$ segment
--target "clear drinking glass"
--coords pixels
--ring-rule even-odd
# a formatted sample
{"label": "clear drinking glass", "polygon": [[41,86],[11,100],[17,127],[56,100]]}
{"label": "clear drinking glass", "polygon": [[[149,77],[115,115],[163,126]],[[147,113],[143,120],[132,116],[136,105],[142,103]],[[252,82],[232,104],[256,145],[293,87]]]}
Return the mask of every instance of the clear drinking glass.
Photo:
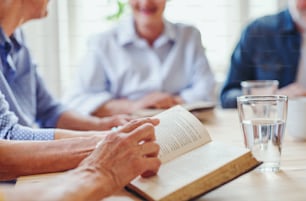
{"label": "clear drinking glass", "polygon": [[239,117],[244,137],[245,146],[251,150],[255,158],[264,163],[257,168],[261,171],[268,171],[275,172],[279,170],[280,166],[280,161],[283,137],[284,136],[286,120],[287,116],[288,98],[287,96],[278,95],[264,96],[259,96],[250,95],[246,96],[241,96],[237,98],[237,102]]}
{"label": "clear drinking glass", "polygon": [[241,84],[243,95],[273,95],[277,91],[279,83],[277,80],[249,80],[245,81],[242,81]]}

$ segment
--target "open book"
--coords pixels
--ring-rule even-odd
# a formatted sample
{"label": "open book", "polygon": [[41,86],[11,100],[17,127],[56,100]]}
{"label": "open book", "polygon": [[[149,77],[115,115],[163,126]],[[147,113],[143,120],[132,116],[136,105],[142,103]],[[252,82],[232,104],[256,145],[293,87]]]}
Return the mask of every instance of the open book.
{"label": "open book", "polygon": [[212,141],[207,131],[200,121],[193,115],[181,106],[176,106],[155,116],[160,119],[160,124],[155,128],[157,141],[161,148],[159,156],[162,162],[158,175],[150,178],[143,178],[139,176],[130,183],[127,188],[137,193],[146,200],[178,201],[183,200],[188,200],[203,194],[247,172],[260,164],[252,155],[250,151],[242,147],[237,147],[218,142]]}

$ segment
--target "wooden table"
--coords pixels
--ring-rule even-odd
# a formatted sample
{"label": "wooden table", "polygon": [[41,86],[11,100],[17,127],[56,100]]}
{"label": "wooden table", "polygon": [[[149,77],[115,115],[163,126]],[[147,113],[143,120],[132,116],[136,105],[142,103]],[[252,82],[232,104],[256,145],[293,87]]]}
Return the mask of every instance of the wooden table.
{"label": "wooden table", "polygon": [[[276,173],[262,173],[254,170],[207,194],[198,199],[199,200],[207,201],[236,200],[250,201],[254,200],[269,201],[289,201],[306,200],[306,142],[301,142],[291,138],[289,133],[285,132],[285,135],[282,148],[281,165],[281,170]],[[209,132],[214,140],[218,140],[234,144],[238,146],[243,146],[243,137],[239,122],[237,110],[215,110],[213,118],[204,123],[209,131]]]}
{"label": "wooden table", "polygon": [[[254,170],[218,188],[208,193],[197,199],[203,201],[221,201],[225,200],[246,201],[258,200],[263,201],[302,201],[306,200],[306,141],[302,142],[292,139],[288,133],[285,134],[282,151],[281,164],[281,170],[276,173],[262,173]],[[216,109],[211,112],[207,113],[208,117],[203,120],[204,125],[208,130],[213,140],[221,141],[238,146],[244,146],[242,132],[238,118],[237,110],[228,110]],[[108,201],[119,201],[141,200],[127,192],[123,190],[106,199]],[[17,185],[22,185],[38,179],[38,177],[27,178],[20,179]]]}

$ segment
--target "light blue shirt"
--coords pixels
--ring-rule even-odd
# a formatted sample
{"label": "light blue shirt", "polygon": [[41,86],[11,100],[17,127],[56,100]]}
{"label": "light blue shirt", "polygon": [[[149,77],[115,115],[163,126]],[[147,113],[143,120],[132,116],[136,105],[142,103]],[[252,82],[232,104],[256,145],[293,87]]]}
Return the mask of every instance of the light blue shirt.
{"label": "light blue shirt", "polygon": [[23,126],[21,126],[18,122],[18,118],[16,117],[14,113],[9,111],[9,106],[4,97],[2,93],[0,91],[0,140],[4,140],[2,139],[9,140],[52,140],[54,137],[54,129],[35,129]]}
{"label": "light blue shirt", "polygon": [[83,113],[87,114],[92,112],[108,100],[113,99],[126,98],[132,100],[136,100],[151,92],[157,91],[170,93],[181,97],[187,102],[204,101],[213,99],[215,80],[207,60],[199,31],[194,27],[182,24],[174,24],[164,20],[165,27],[164,31],[158,39],[154,42],[153,46],[149,46],[147,42],[136,34],[132,18],[123,21],[116,27],[107,32],[92,37],[89,41],[89,49],[80,67],[76,82],[71,94],[66,100],[68,104]]}
{"label": "light blue shirt", "polygon": [[[12,37],[7,37],[0,28],[0,51],[1,55],[0,70],[0,91],[4,94],[5,98],[9,105],[9,109],[16,115],[18,119],[17,123],[27,127],[39,126],[45,128],[55,128],[57,121],[64,109],[58,102],[54,100],[45,87],[42,80],[37,73],[35,64],[33,64],[30,53],[25,44],[21,30],[17,30]],[[53,139],[53,132],[48,132],[48,139]],[[22,137],[17,137],[13,139],[26,139]],[[14,135],[18,136],[20,134],[16,133]]]}

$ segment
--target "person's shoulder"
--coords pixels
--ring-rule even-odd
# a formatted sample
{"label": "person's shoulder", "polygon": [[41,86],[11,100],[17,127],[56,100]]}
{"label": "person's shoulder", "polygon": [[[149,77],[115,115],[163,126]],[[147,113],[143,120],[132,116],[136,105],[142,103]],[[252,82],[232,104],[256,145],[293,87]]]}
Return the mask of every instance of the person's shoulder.
{"label": "person's shoulder", "polygon": [[282,11],[280,12],[275,14],[263,16],[256,19],[249,24],[246,28],[247,31],[253,33],[266,33],[266,34],[278,32],[285,21],[287,11]]}
{"label": "person's shoulder", "polygon": [[169,23],[179,32],[199,32],[198,27],[197,29],[194,25],[185,23],[178,22],[176,23]]}
{"label": "person's shoulder", "polygon": [[170,26],[172,26],[172,30],[174,30],[177,35],[177,36],[182,37],[186,39],[187,38],[191,39],[198,40],[201,36],[199,29],[195,26],[194,25],[185,23],[178,22],[176,23],[170,23]]}
{"label": "person's shoulder", "polygon": [[253,24],[254,26],[258,26],[268,28],[277,28],[280,24],[280,22],[282,22],[285,12],[286,11],[283,11],[276,14],[271,15],[267,15],[259,18],[254,21]]}
{"label": "person's shoulder", "polygon": [[90,34],[88,38],[88,44],[91,46],[96,46],[101,48],[102,47],[107,44],[116,33],[116,31],[114,27],[111,28],[107,30],[94,33]]}

